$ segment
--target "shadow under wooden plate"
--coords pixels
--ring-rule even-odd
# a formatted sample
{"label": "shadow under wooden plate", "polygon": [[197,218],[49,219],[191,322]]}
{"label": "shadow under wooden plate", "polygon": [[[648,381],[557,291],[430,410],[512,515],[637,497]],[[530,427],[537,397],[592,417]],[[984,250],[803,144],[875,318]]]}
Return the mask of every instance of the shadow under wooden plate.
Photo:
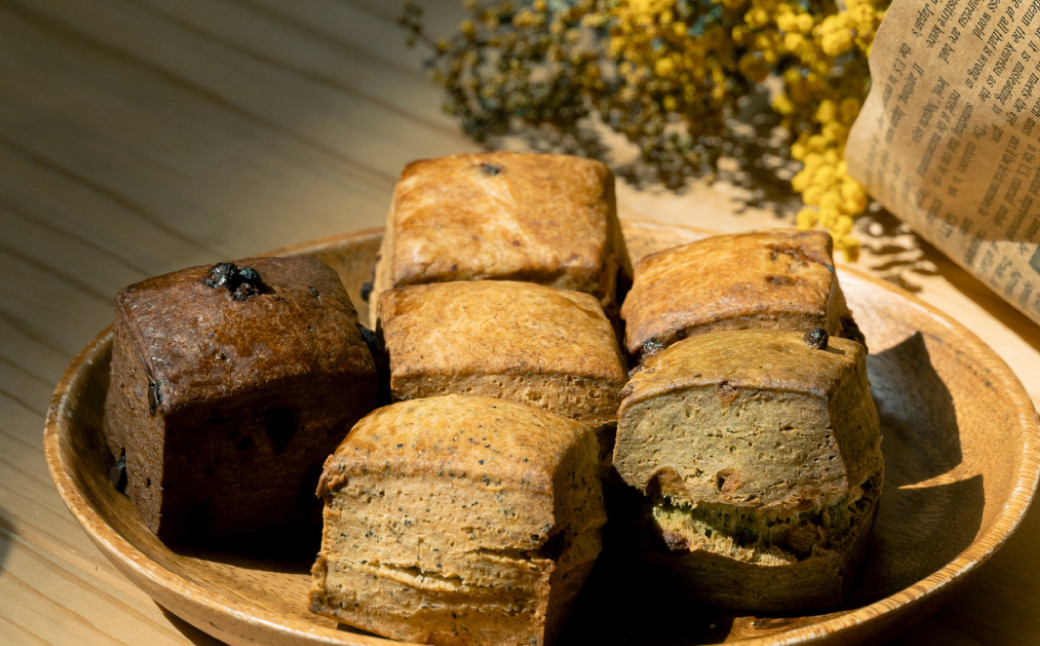
{"label": "shadow under wooden plate", "polygon": [[[697,644],[743,640],[761,644],[874,643],[926,614],[1003,544],[1020,522],[1034,494],[1040,469],[1040,426],[1029,396],[1004,362],[969,330],[900,290],[852,270],[841,269],[840,278],[848,301],[871,347],[868,366],[882,422],[887,476],[878,518],[865,562],[846,607],[818,615],[741,616],[700,609],[692,612],[679,591],[652,585],[633,586],[639,575],[628,576],[616,560],[604,560],[583,591],[560,638],[560,643]],[[49,409],[44,436],[46,458],[53,478],[68,507],[108,558],[161,606],[209,634],[233,644],[389,644],[387,640],[350,631],[307,611],[308,563],[248,555],[171,551],[145,528],[131,503],[110,482],[100,423],[113,335],[106,329],[72,362],[58,385]],[[360,286],[369,279],[382,232],[370,231],[338,236],[277,252],[315,256],[336,268],[365,320]],[[626,237],[633,257],[702,237],[705,233],[668,225],[624,222]]]}

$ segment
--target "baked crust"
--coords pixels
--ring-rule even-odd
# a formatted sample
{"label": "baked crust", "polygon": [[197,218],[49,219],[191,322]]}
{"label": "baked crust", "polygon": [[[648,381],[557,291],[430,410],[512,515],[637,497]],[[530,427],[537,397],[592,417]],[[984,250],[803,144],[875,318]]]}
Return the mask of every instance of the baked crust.
{"label": "baked crust", "polygon": [[121,290],[116,297],[115,334],[110,386],[105,406],[104,431],[114,458],[125,454],[128,493],[148,526],[164,540],[223,541],[264,531],[273,527],[316,528],[317,515],[309,494],[322,463],[338,443],[346,429],[375,405],[376,377],[372,357],[358,329],[357,315],[336,272],[319,262],[301,258],[254,258],[236,261],[235,266],[256,269],[260,281],[255,294],[237,296],[226,285],[208,286],[211,267],[201,266],[151,278]]}
{"label": "baked crust", "polygon": [[377,410],[360,421],[326,463],[317,491],[325,501],[323,546],[312,571],[311,610],[395,639],[432,643],[542,644],[550,642],[600,550],[600,528],[606,522],[594,438],[585,425],[522,404],[490,398],[452,395],[396,403]]}
{"label": "baked crust", "polygon": [[[407,165],[396,184],[376,270],[371,303],[378,302],[379,293],[399,286],[460,280],[493,279],[528,281],[594,294],[608,314],[616,314],[618,275],[627,283],[632,272],[616,212],[613,174],[603,163],[567,155],[506,152],[489,152],[420,160]],[[374,330],[378,314],[373,310],[369,321]]]}
{"label": "baked crust", "polygon": [[627,379],[625,365],[612,327],[596,299],[589,294],[530,283],[507,281],[469,281],[412,286],[384,292],[379,303],[386,346],[389,354],[391,392],[395,399],[412,399],[454,392],[510,399],[533,405],[573,419],[600,425],[615,419],[621,389]]}
{"label": "baked crust", "polygon": [[831,238],[827,232],[775,229],[713,236],[647,256],[636,264],[634,282],[620,311],[626,325],[625,344],[627,352],[637,354],[649,340],[666,346],[686,336],[721,329],[767,328],[805,330],[822,327],[832,335],[863,341],[848,309],[834,269]]}

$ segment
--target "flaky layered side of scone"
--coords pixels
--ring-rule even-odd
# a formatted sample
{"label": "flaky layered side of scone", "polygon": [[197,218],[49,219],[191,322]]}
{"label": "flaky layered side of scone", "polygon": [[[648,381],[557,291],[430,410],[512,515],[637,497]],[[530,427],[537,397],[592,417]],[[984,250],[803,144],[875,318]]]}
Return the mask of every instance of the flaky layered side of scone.
{"label": "flaky layered side of scone", "polygon": [[164,540],[206,543],[278,531],[296,532],[306,527],[317,533],[321,507],[313,504],[313,485],[324,461],[350,426],[375,406],[376,378],[372,357],[359,331],[356,313],[336,272],[319,262],[301,258],[255,258],[207,267],[197,267],[145,280],[120,291],[116,299],[111,383],[105,404],[104,433],[114,457],[125,462],[126,490],[148,527]]}
{"label": "flaky layered side of scone", "polygon": [[638,355],[648,343],[662,347],[693,334],[722,329],[766,328],[806,330],[822,326],[829,334],[864,342],[845,301],[834,267],[831,238],[827,232],[774,229],[713,236],[653,254],[636,263],[634,281],[620,312],[626,326],[625,347],[630,354]]}
{"label": "flaky layered side of scone", "polygon": [[869,391],[863,345],[836,337],[822,350],[810,346],[799,332],[772,330],[715,331],[679,341],[649,358],[627,386],[620,410],[614,465],[623,480],[644,493],[650,560],[664,566],[662,570],[683,579],[696,596],[715,606],[759,610],[798,610],[839,604],[858,566],[876,510],[884,473],[878,415]]}
{"label": "flaky layered side of scone", "polygon": [[[394,287],[457,280],[495,279],[528,281],[590,293],[598,299],[609,316],[617,315],[617,282],[630,283],[631,267],[616,212],[613,173],[604,165],[596,161],[567,155],[503,152],[478,153],[415,161],[405,168],[396,184],[377,264],[371,302],[377,302],[380,293]],[[377,313],[373,307],[369,323],[376,328]]]}
{"label": "flaky layered side of scone", "polygon": [[377,410],[359,422],[327,462],[317,490],[325,502],[323,545],[312,571],[311,610],[391,638],[435,644],[544,644],[550,642],[601,549],[600,532],[605,516],[594,437],[585,425],[519,403],[483,397],[450,395],[396,403]]}

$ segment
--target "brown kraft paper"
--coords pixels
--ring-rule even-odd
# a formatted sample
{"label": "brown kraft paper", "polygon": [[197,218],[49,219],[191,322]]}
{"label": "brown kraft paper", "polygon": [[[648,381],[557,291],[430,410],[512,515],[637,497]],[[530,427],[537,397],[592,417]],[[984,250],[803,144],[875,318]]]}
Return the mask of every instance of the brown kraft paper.
{"label": "brown kraft paper", "polygon": [[846,149],[848,169],[885,208],[1031,318],[1040,324],[1040,57],[1040,2],[1033,0],[893,0],[876,36],[869,61],[872,81],[871,91],[851,132]]}

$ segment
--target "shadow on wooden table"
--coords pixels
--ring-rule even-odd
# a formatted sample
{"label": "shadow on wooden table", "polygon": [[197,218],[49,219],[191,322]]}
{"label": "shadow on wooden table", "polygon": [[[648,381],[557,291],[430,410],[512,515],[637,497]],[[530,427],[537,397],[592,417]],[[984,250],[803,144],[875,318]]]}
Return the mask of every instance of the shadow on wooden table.
{"label": "shadow on wooden table", "polygon": [[[1015,334],[1035,349],[1040,351],[1040,327],[998,294],[989,286],[961,267],[935,247],[911,231],[909,227],[887,212],[882,211],[863,217],[862,227],[867,233],[859,235],[865,251],[859,262],[850,266],[865,270],[911,293],[918,294],[922,292],[921,280],[938,274],[954,288],[1007,327]],[[990,339],[982,338],[988,344]]]}
{"label": "shadow on wooden table", "polygon": [[924,337],[918,332],[894,346],[868,357],[868,368],[881,422],[886,473],[879,513],[868,551],[868,560],[857,581],[854,597],[857,603],[868,603],[893,593],[922,579],[947,564],[972,543],[981,527],[985,502],[982,475],[954,476],[953,471],[965,461],[957,415],[949,389],[934,369]]}
{"label": "shadow on wooden table", "polygon": [[186,621],[183,620],[161,606],[159,606],[165,617],[170,621],[171,625],[188,639],[198,646],[220,646],[225,643],[205,633]]}
{"label": "shadow on wooden table", "polygon": [[10,515],[1,506],[0,508],[0,539],[0,572],[2,572],[10,551],[12,537],[18,534],[17,527]]}

